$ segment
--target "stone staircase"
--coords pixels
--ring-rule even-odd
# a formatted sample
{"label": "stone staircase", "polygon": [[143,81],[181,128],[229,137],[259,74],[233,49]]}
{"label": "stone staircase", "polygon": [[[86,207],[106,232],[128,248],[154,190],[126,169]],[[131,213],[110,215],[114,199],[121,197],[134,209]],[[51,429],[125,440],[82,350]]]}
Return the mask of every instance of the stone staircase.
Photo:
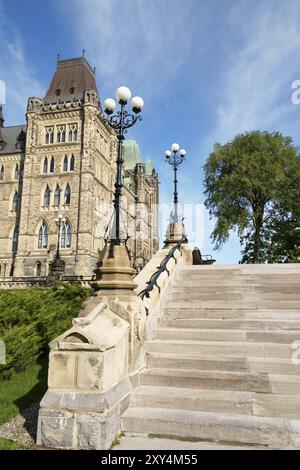
{"label": "stone staircase", "polygon": [[[141,374],[140,384],[134,391],[130,406],[122,418],[122,429],[125,436],[121,441],[119,448],[163,448],[163,443],[178,442],[177,447],[183,449],[198,448],[300,448],[300,364],[293,363],[292,354],[296,352],[292,344],[300,350],[300,265],[264,265],[216,266],[184,266],[173,284],[152,338],[147,345],[147,366]],[[294,342],[299,341],[298,347]]]}

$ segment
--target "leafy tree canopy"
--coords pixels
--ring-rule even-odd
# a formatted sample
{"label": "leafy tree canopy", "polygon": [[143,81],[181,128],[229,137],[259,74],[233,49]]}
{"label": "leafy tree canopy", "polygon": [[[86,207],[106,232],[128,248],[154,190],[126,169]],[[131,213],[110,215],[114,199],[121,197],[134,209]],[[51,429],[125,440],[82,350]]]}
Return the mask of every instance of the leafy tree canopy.
{"label": "leafy tree canopy", "polygon": [[210,215],[216,217],[216,226],[211,236],[217,249],[228,239],[231,230],[237,230],[244,247],[242,262],[264,262],[273,256],[269,249],[274,235],[278,231],[273,224],[279,213],[295,217],[295,209],[299,210],[300,166],[300,160],[297,149],[293,146],[292,139],[281,134],[257,131],[253,131],[238,135],[230,142],[224,145],[216,144],[205,165],[205,205],[209,209]]}

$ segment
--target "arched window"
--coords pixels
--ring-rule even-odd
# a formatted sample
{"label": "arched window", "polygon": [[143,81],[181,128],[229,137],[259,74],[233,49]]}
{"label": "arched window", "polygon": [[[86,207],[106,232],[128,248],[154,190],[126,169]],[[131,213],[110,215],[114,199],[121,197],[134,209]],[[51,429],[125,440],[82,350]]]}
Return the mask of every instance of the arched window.
{"label": "arched window", "polygon": [[50,204],[50,194],[51,194],[49,186],[47,184],[47,186],[44,193],[44,206],[47,206],[47,208]]}
{"label": "arched window", "polygon": [[19,166],[17,163],[15,167],[15,172],[14,177],[16,180],[19,179]]}
{"label": "arched window", "polygon": [[61,143],[65,142],[66,133],[65,130],[65,126],[59,126],[61,127],[57,128],[57,143]]}
{"label": "arched window", "polygon": [[55,206],[59,206],[60,204],[60,200],[61,190],[58,184],[57,184],[54,195],[54,204]]}
{"label": "arched window", "polygon": [[75,159],[74,155],[72,155],[70,161],[70,171],[74,171],[75,167]]}
{"label": "arched window", "polygon": [[42,262],[38,261],[35,266],[35,273],[36,277],[40,277],[41,275],[41,263]]}
{"label": "arched window", "polygon": [[61,248],[69,248],[71,247],[72,239],[71,225],[69,221],[67,220],[66,220],[63,225],[61,231]]}
{"label": "arched window", "polygon": [[13,198],[12,210],[15,211],[17,211],[18,207],[19,198],[18,193],[16,190]]}
{"label": "arched window", "polygon": [[12,251],[15,252],[17,251],[18,239],[18,231],[17,227],[15,227],[13,235],[12,244]]}
{"label": "arched window", "polygon": [[53,128],[47,128],[45,132],[45,144],[52,144],[53,142]]}
{"label": "arched window", "polygon": [[69,184],[67,184],[64,195],[64,204],[69,205],[70,205],[71,195],[71,190]]}
{"label": "arched window", "polygon": [[69,138],[69,142],[76,141],[77,141],[77,137],[78,133],[76,124],[73,124],[69,126],[69,132],[68,134]]}
{"label": "arched window", "polygon": [[0,172],[0,181],[3,181],[4,179],[4,167],[2,164]]}
{"label": "arched window", "polygon": [[66,155],[63,162],[63,171],[66,172],[68,171],[68,158]]}
{"label": "arched window", "polygon": [[52,157],[50,163],[50,173],[54,173],[55,165],[55,160],[53,156]]}
{"label": "arched window", "polygon": [[38,249],[47,248],[48,244],[48,226],[46,222],[44,221],[43,221],[38,233]]}
{"label": "arched window", "polygon": [[48,171],[48,159],[49,158],[45,157],[43,165],[43,173],[47,173]]}

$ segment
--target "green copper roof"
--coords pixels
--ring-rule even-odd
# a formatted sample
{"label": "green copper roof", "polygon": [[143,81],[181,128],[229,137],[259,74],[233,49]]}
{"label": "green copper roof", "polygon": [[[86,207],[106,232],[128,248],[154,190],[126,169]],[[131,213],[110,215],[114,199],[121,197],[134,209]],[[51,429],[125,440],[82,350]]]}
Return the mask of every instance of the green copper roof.
{"label": "green copper roof", "polygon": [[124,164],[124,169],[127,170],[134,169],[136,164],[141,162],[141,157],[139,147],[136,141],[134,140],[127,140],[123,142]]}
{"label": "green copper roof", "polygon": [[152,161],[150,159],[146,161],[145,167],[146,171],[146,175],[151,175],[154,168],[153,165]]}

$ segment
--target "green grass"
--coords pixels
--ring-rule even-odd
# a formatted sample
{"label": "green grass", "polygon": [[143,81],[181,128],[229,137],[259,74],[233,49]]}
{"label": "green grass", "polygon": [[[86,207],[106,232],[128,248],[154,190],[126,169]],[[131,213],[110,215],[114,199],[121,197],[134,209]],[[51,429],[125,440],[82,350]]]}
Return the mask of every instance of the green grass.
{"label": "green grass", "polygon": [[23,450],[26,448],[23,446],[19,443],[11,440],[0,438],[0,450]]}
{"label": "green grass", "polygon": [[48,358],[44,358],[36,364],[27,368],[24,372],[17,373],[13,373],[9,380],[0,381],[0,423],[6,422],[13,417],[19,414],[23,410],[29,407],[34,402],[40,399],[46,391],[47,385],[47,372]]}

